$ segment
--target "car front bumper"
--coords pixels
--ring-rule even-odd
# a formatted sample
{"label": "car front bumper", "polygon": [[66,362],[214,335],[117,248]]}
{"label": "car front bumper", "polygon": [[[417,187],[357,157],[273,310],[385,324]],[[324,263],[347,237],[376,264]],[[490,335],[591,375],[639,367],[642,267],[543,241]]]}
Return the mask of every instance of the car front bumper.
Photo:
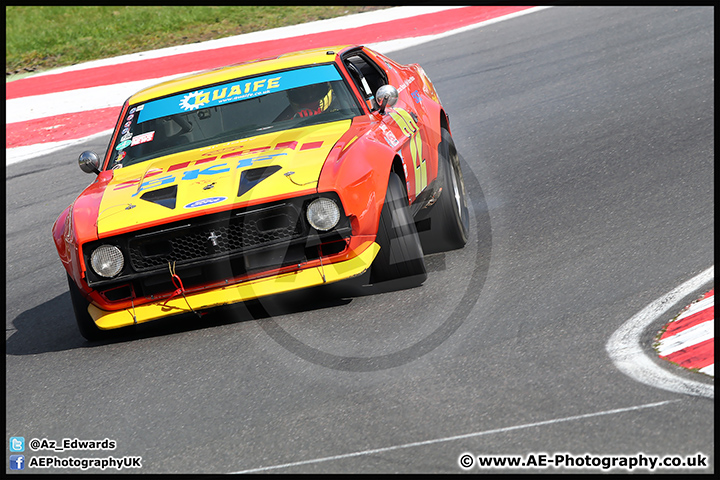
{"label": "car front bumper", "polygon": [[368,270],[380,248],[377,243],[368,241],[358,247],[356,256],[344,261],[294,271],[273,276],[220,287],[211,290],[176,296],[170,299],[140,305],[126,309],[114,311],[103,310],[91,303],[87,310],[98,327],[103,330],[114,329],[150,321],[169,316],[198,311],[245,301],[257,298],[349,279],[360,275]]}

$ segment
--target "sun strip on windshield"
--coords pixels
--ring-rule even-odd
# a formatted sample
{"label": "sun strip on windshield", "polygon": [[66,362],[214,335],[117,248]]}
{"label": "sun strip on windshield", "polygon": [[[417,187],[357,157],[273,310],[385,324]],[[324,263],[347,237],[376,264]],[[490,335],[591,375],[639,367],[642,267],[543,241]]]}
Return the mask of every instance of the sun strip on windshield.
{"label": "sun strip on windshield", "polygon": [[212,87],[172,96],[146,103],[139,113],[137,123],[143,122],[167,116],[244,100],[272,93],[318,83],[340,80],[341,76],[333,64],[312,67],[275,73],[243,80],[236,80]]}

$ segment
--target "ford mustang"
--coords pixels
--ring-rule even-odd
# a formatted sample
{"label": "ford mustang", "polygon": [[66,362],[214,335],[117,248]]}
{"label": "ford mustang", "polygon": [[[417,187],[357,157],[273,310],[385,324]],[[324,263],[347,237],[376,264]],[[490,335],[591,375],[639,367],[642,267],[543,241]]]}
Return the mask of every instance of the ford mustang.
{"label": "ford mustang", "polygon": [[334,282],[361,280],[369,285],[409,278],[416,287],[427,279],[424,254],[462,248],[467,240],[469,219],[463,177],[448,118],[434,87],[419,64],[402,65],[366,47],[349,45],[296,52],[212,70],[159,84],[134,94],[124,104],[104,157],[85,151],[79,156],[80,169],[97,177],[57,219],[51,233],[66,273],[78,330],[88,340],[102,339],[116,329],[178,314],[203,313],[220,306]]}

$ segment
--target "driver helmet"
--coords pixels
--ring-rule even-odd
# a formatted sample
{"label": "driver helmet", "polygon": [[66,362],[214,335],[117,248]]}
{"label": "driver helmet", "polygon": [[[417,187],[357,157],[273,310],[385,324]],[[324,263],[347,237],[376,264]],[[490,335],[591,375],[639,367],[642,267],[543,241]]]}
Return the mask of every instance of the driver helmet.
{"label": "driver helmet", "polygon": [[305,117],[315,115],[323,112],[327,110],[332,102],[333,98],[333,93],[331,85],[327,82],[304,86],[293,89],[288,92],[288,97],[291,104],[297,115],[301,117]]}

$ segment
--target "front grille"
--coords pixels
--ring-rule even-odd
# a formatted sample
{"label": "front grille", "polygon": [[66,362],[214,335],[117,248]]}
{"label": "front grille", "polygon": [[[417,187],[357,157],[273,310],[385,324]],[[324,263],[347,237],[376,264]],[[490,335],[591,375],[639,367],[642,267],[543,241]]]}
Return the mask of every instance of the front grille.
{"label": "front grille", "polygon": [[136,272],[143,272],[167,266],[170,262],[178,265],[251,251],[255,249],[306,237],[307,233],[297,209],[292,204],[283,204],[253,211],[241,212],[232,212],[203,223],[182,225],[154,232],[145,233],[129,240],[128,248],[131,265]]}
{"label": "front grille", "polygon": [[[106,238],[83,245],[85,264],[89,266],[92,250],[103,244],[115,245],[124,252],[126,260],[125,266],[119,275],[111,279],[101,278],[89,267],[87,271],[87,282],[110,301],[128,300],[130,296],[145,297],[168,294],[178,288],[172,283],[171,270],[176,272],[186,289],[214,284],[223,284],[246,275],[270,269],[299,264],[325,256],[339,253],[345,249],[352,231],[349,218],[343,214],[338,225],[329,232],[317,232],[308,224],[304,213],[309,203],[316,199],[317,194],[251,207],[197,217],[143,230]],[[333,196],[334,200],[340,204],[338,196]]]}

